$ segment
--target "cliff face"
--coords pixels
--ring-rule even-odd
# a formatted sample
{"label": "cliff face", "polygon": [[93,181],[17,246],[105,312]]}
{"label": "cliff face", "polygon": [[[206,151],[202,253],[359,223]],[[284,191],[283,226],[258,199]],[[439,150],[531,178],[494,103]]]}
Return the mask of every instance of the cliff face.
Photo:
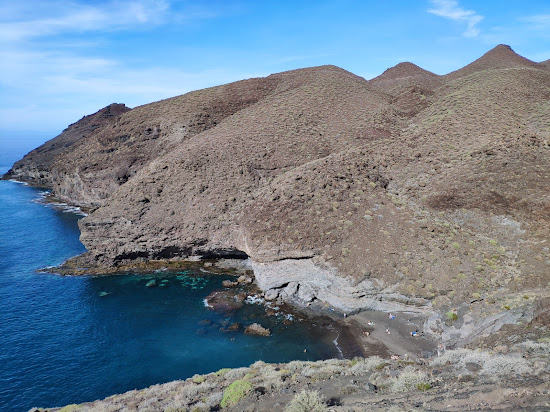
{"label": "cliff face", "polygon": [[[10,171],[10,177],[37,182],[36,170],[47,176],[40,183],[51,185],[57,197],[97,209],[80,223],[87,262],[111,267],[146,259],[181,259],[190,255],[250,257],[260,286],[286,299],[324,299],[341,308],[382,307],[387,300],[418,305],[446,305],[492,295],[498,286],[507,290],[527,290],[548,286],[550,257],[548,245],[550,206],[550,146],[550,73],[545,65],[529,61],[500,45],[475,62],[447,76],[438,76],[409,63],[400,64],[369,82],[332,65],[292,71],[203,90],[121,112],[62,150],[47,155],[45,164],[29,154]],[[45,145],[61,144],[65,133]]]}

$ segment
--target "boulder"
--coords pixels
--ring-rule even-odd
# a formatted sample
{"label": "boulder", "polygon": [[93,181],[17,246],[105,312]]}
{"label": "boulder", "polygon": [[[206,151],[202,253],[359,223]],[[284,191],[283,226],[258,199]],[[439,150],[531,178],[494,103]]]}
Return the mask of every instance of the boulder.
{"label": "boulder", "polygon": [[261,326],[261,325],[257,323],[253,323],[246,328],[244,333],[246,334],[264,336],[270,336],[271,334],[270,330]]}
{"label": "boulder", "polygon": [[266,291],[264,296],[265,298],[265,300],[270,301],[277,299],[279,295],[279,291],[274,289],[270,289]]}
{"label": "boulder", "polygon": [[222,291],[215,291],[208,295],[205,300],[209,307],[218,312],[232,312],[239,309],[244,306],[244,302],[236,299],[237,293],[233,290],[224,290]]}

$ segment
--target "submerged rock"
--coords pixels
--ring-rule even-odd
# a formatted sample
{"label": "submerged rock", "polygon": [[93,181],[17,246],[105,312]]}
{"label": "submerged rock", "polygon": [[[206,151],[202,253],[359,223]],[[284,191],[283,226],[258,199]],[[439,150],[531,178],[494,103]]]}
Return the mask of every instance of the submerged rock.
{"label": "submerged rock", "polygon": [[148,287],[152,287],[156,286],[156,281],[157,280],[153,279],[149,281],[148,281],[145,286]]}
{"label": "submerged rock", "polygon": [[238,331],[241,327],[242,326],[238,323],[234,323],[230,325],[227,329],[230,331]]}

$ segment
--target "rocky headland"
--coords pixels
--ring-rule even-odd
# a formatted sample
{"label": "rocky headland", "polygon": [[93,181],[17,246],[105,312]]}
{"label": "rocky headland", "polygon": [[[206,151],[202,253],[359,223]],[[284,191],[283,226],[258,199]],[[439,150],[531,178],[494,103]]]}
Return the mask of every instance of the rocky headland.
{"label": "rocky headland", "polygon": [[[296,70],[201,90],[131,109],[116,103],[86,117],[23,158],[3,177],[51,188],[51,197],[85,208],[90,214],[80,221],[81,239],[88,252],[65,263],[57,272],[69,274],[108,273],[137,268],[184,265],[189,260],[226,259],[254,272],[255,283],[269,299],[304,307],[326,304],[351,322],[371,310],[404,313],[421,318],[420,331],[447,348],[482,348],[521,352],[522,345],[547,345],[550,337],[547,312],[550,283],[550,65],[524,59],[507,46],[499,45],[471,64],[442,77],[410,63],[401,63],[369,81],[332,65]],[[360,340],[379,339],[359,322]],[[547,382],[548,370],[532,366],[536,379]],[[289,384],[297,373],[293,371],[283,381]],[[396,345],[392,356],[403,356]],[[197,385],[183,382],[180,387]]]}

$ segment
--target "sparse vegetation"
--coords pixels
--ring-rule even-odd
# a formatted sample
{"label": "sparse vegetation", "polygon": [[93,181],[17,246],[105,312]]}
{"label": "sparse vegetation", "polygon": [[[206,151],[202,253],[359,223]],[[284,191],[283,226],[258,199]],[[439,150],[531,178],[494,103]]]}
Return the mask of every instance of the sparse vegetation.
{"label": "sparse vegetation", "polygon": [[389,386],[392,392],[401,392],[408,391],[412,389],[418,389],[418,387],[426,387],[426,385],[429,385],[427,376],[424,372],[415,370],[410,367],[406,367],[404,371],[395,378],[392,379]]}
{"label": "sparse vegetation", "polygon": [[320,395],[317,391],[312,391],[302,390],[301,392],[295,395],[295,396],[285,409],[285,412],[322,412],[327,410],[326,404]]}
{"label": "sparse vegetation", "polygon": [[456,321],[458,318],[458,314],[455,312],[450,311],[445,314],[447,319],[452,322]]}
{"label": "sparse vegetation", "polygon": [[253,390],[252,384],[247,380],[236,380],[225,389],[221,403],[221,407],[224,408],[235,405],[244,397]]}

